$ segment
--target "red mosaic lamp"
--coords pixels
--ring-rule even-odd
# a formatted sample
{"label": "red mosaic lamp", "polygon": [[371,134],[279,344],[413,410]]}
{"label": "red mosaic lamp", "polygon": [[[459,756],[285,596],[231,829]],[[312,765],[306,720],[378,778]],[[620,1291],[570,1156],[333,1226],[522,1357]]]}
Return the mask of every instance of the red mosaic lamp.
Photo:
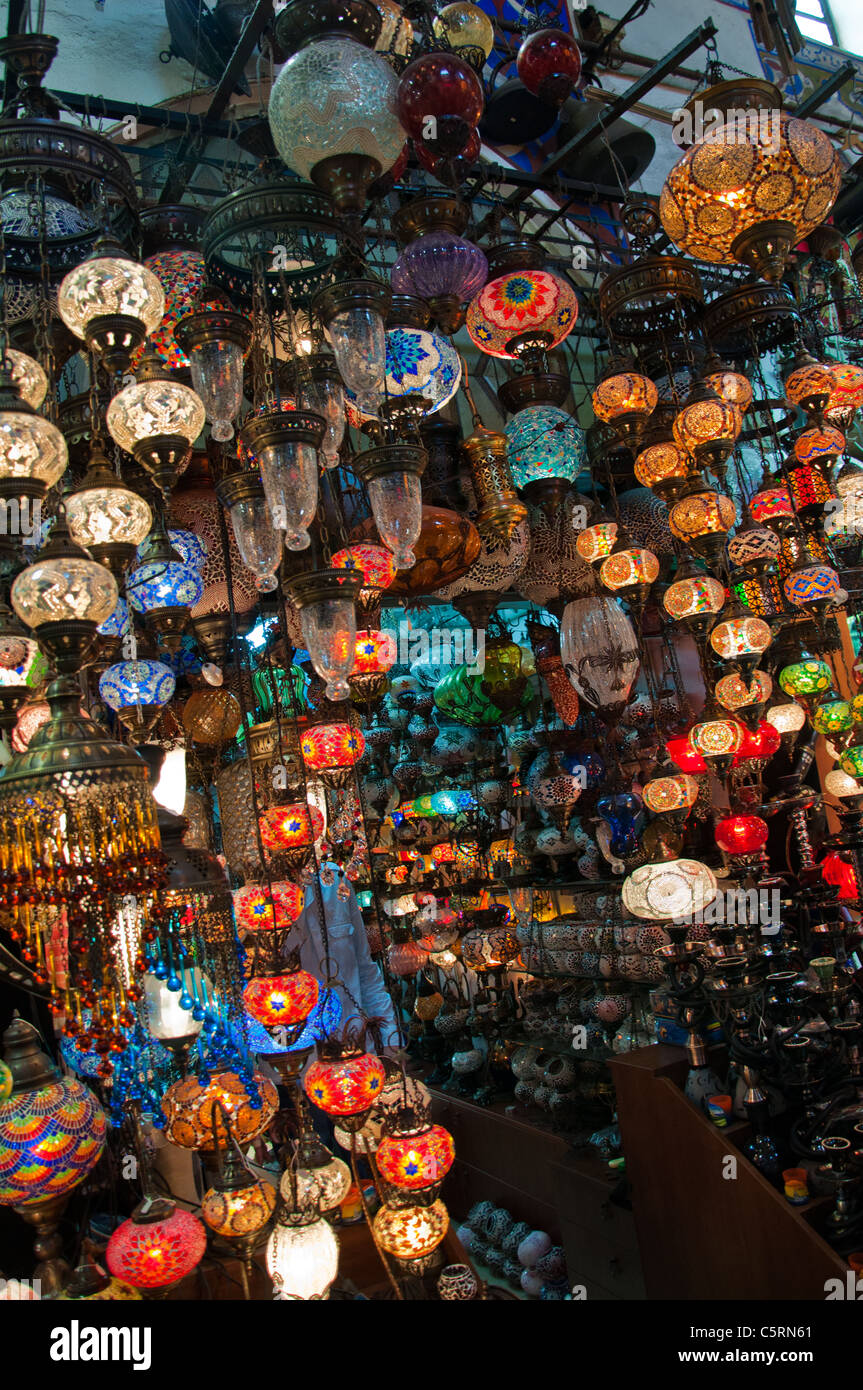
{"label": "red mosaic lamp", "polygon": [[416,1200],[417,1194],[423,1193],[427,1201],[433,1201],[437,1197],[442,1182],[452,1165],[455,1155],[455,1146],[451,1134],[440,1125],[426,1123],[412,1108],[406,1107],[398,1114],[394,1127],[381,1140],[376,1153],[376,1166],[384,1182],[399,1190],[410,1192]]}
{"label": "red mosaic lamp", "polygon": [[327,786],[337,788],[346,786],[353,776],[353,769],[365,754],[365,741],[362,731],[348,723],[339,723],[312,724],[303,734],[300,745],[303,761],[307,772],[317,778]]}
{"label": "red mosaic lamp", "polygon": [[107,1245],[106,1262],[112,1275],[140,1290],[145,1297],[162,1298],[200,1263],[206,1248],[206,1231],[198,1219],[166,1199],[145,1198],[129,1218],[114,1231]]}
{"label": "red mosaic lamp", "polygon": [[360,1128],[382,1090],[386,1075],[384,1064],[375,1054],[365,1052],[359,1045],[352,1042],[341,1043],[335,1039],[318,1044],[318,1056],[307,1070],[302,1082],[306,1095],[313,1104],[338,1120],[342,1127],[353,1132]]}
{"label": "red mosaic lamp", "polygon": [[278,854],[288,865],[291,872],[299,873],[312,857],[315,841],[324,830],[324,820],[317,808],[306,803],[291,803],[284,806],[269,807],[258,820],[264,848]]}

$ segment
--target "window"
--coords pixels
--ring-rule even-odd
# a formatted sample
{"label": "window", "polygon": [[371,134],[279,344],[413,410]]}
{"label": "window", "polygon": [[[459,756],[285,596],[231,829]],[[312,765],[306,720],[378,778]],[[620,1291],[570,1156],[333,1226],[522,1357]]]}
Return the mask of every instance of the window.
{"label": "window", "polygon": [[798,28],[803,36],[826,45],[833,45],[836,41],[833,25],[826,0],[796,0],[796,11],[795,16]]}

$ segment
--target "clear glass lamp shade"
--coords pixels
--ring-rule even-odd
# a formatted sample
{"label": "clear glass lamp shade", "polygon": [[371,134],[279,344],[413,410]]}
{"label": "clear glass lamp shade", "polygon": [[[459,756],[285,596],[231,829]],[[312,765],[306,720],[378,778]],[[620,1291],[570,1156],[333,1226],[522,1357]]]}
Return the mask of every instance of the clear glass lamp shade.
{"label": "clear glass lamp shade", "polygon": [[93,488],[71,494],[66,500],[66,513],[70,532],[74,540],[85,547],[115,543],[138,545],[144,540],[152,525],[152,512],[146,501],[132,490],[119,486]]}
{"label": "clear glass lamp shade", "polygon": [[153,560],[137,567],[127,582],[127,593],[129,602],[136,611],[144,613],[165,608],[182,607],[193,608],[203,597],[203,584],[199,575],[191,566],[179,561],[164,562]]}
{"label": "clear glass lamp shade", "polygon": [[53,486],[65,471],[68,461],[67,442],[58,428],[41,416],[12,410],[0,412],[0,479],[32,479],[44,483],[47,489]]}
{"label": "clear glass lamp shade", "polygon": [[338,155],[361,154],[378,161],[382,173],[391,168],[400,155],[407,137],[397,117],[398,77],[385,59],[347,37],[322,38],[295,53],[283,66],[273,86],[269,101],[268,118],[276,148],[285,165],[308,181],[316,164]]}
{"label": "clear glass lamp shade", "polygon": [[318,1167],[310,1168],[300,1167],[293,1176],[290,1172],[283,1173],[280,1183],[280,1189],[285,1202],[290,1203],[293,1196],[291,1179],[295,1175],[297,1195],[300,1201],[315,1201],[322,1212],[333,1210],[341,1203],[351,1184],[351,1175],[348,1164],[332,1155],[329,1162]]}
{"label": "clear glass lamp shade", "polygon": [[190,445],[197,439],[204,427],[206,416],[205,408],[197,393],[176,380],[154,380],[125,387],[111,400],[106,413],[106,425],[113,439],[124,450],[133,454],[136,443],[162,435],[176,435],[185,438]]}
{"label": "clear glass lamp shade", "polygon": [[376,412],[378,398],[382,391],[386,370],[386,335],[383,316],[375,310],[367,308],[354,308],[335,315],[327,329],[327,335],[334,352],[339,371],[348,389],[355,393],[360,410],[372,415]]}
{"label": "clear glass lamp shade", "polygon": [[105,704],[114,711],[138,705],[145,706],[163,706],[169,702],[175,690],[176,682],[171,668],[161,662],[153,660],[128,660],[108,667],[101,677],[99,683],[99,693]]}
{"label": "clear glass lamp shade", "polygon": [[397,570],[410,569],[415,563],[413,547],[420,533],[422,524],[422,492],[420,475],[409,472],[399,472],[389,476],[371,479],[366,484],[375,521],[381,540],[392,551]]}
{"label": "clear glass lamp shade", "polygon": [[[203,1026],[203,1010],[200,1006],[214,997],[212,982],[196,967],[188,967],[177,973],[180,989],[170,990],[168,983],[149,973],[144,976],[144,989],[147,1008],[147,1029],[151,1037],[163,1042],[198,1036]],[[200,1014],[200,1019],[193,1015]]]}
{"label": "clear glass lamp shade", "polygon": [[116,582],[108,569],[97,562],[73,557],[61,557],[36,563],[20,573],[14,581],[11,592],[12,605],[19,618],[31,628],[36,629],[45,623],[73,620],[84,620],[99,624],[105,621],[118,603],[118,590]]}
{"label": "clear glass lamp shade", "polygon": [[347,699],[351,691],[347,679],[354,665],[356,634],[356,616],[353,598],[322,600],[304,607],[301,612],[301,622],[304,641],[315,670],[327,683],[326,694],[330,700]]}
{"label": "clear glass lamp shade", "polygon": [[281,554],[281,538],[279,529],[275,527],[271,512],[265,496],[238,501],[231,507],[230,512],[234,535],[244,564],[254,576],[257,589],[261,592],[272,592],[277,586],[276,572],[278,568]]}
{"label": "clear glass lamp shade", "polygon": [[67,274],[59,288],[57,299],[58,312],[66,327],[78,337],[84,339],[88,325],[95,319],[109,315],[120,315],[141,320],[148,335],[157,328],[165,312],[165,300],[162,285],[154,273],[136,262],[120,258],[106,257],[86,261]]}
{"label": "clear glass lamp shade", "polygon": [[806,712],[795,700],[787,703],[778,705],[767,711],[765,718],[781,734],[796,732],[803,728],[806,721]]}
{"label": "clear glass lamp shade", "polygon": [[698,915],[717,895],[718,883],[711,869],[700,862],[686,859],[678,859],[639,866],[624,882],[622,888],[622,903],[632,915],[645,920],[684,920]]}
{"label": "clear glass lamp shade", "polygon": [[230,440],[234,434],[232,422],[238,414],[242,403],[244,356],[241,345],[227,341],[216,341],[195,346],[189,352],[191,375],[194,388],[204,405],[207,419],[212,423],[212,437],[220,442]]}
{"label": "clear glass lamp shade", "polygon": [[337,1275],[339,1249],[336,1235],[326,1220],[320,1219],[305,1225],[276,1224],[268,1240],[266,1251],[266,1265],[279,1301],[322,1299]]}
{"label": "clear glass lamp shade", "polygon": [[317,451],[313,444],[293,441],[260,447],[258,456],[265,496],[275,523],[285,531],[285,545],[291,551],[305,550],[310,544],[308,528],[315,516],[318,496],[318,474]]}
{"label": "clear glass lamp shade", "polygon": [[342,384],[333,380],[308,382],[301,388],[299,405],[318,414],[326,421],[326,430],[319,450],[322,463],[329,468],[337,467],[339,450],[343,441],[346,424],[344,388]]}
{"label": "clear glass lamp shade", "polygon": [[38,410],[47,394],[48,386],[48,378],[41,366],[36,360],[17,350],[6,348],[5,359],[10,369],[12,381],[20,393],[22,399],[34,410]]}

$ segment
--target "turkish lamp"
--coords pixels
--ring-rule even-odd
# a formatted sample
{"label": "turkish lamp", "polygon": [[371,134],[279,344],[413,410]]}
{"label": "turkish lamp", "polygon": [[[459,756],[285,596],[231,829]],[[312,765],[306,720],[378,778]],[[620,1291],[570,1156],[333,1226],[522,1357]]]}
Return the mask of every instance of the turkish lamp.
{"label": "turkish lamp", "polygon": [[835,383],[829,364],[819,361],[806,350],[801,348],[795,355],[789,372],[785,379],[785,391],[787,400],[817,420],[821,418],[835,388]]}
{"label": "turkish lamp", "polygon": [[589,564],[596,564],[603,561],[612,553],[617,543],[618,523],[603,513],[594,523],[579,532],[576,541],[576,549],[579,556]]}
{"label": "turkish lamp", "polygon": [[728,496],[716,491],[696,484],[689,487],[674,504],[669,511],[669,528],[674,536],[708,561],[718,561],[723,556],[727,534],[736,519],[735,503]]}
{"label": "turkish lamp", "polygon": [[753,388],[747,377],[712,355],[704,364],[703,382],[725,402],[733,407],[743,416],[753,401]]}
{"label": "turkish lamp", "polygon": [[349,1167],[343,1160],[334,1156],[313,1132],[300,1137],[297,1148],[297,1167],[295,1172],[289,1171],[283,1172],[280,1184],[280,1192],[285,1203],[290,1204],[294,1198],[294,1189],[300,1202],[308,1201],[316,1204],[320,1212],[332,1211],[340,1205],[349,1190],[352,1181]]}
{"label": "turkish lamp", "polygon": [[203,582],[193,564],[183,560],[173,545],[160,517],[139,550],[139,564],[127,578],[126,587],[128,601],[132,608],[143,614],[148,627],[159,635],[167,647],[177,649],[192,609],[203,597]]}
{"label": "turkish lamp", "polygon": [[710,472],[720,483],[724,480],[726,462],[733,449],[740,430],[742,418],[737,408],[723,399],[703,380],[694,383],[684,405],[674,418],[672,429],[674,440],[695,462],[698,469]]}
{"label": "turkish lamp", "polygon": [[8,370],[13,385],[17,390],[21,399],[33,410],[38,410],[44,401],[48,388],[48,377],[39,362],[24,353],[7,346],[3,357],[2,366]]}
{"label": "turkish lamp", "polygon": [[299,389],[299,406],[319,416],[325,421],[325,429],[319,452],[321,462],[325,468],[331,469],[337,466],[346,426],[345,399],[344,385],[338,370],[334,357],[323,353],[314,353],[306,359],[307,378],[301,382]]}
{"label": "turkish lamp", "polygon": [[696,634],[702,633],[712,625],[714,619],[724,606],[726,597],[724,585],[711,574],[697,567],[692,558],[687,558],[679,566],[675,580],[665,591],[662,598],[663,607],[670,618],[685,625]]}
{"label": "turkish lamp", "polygon": [[281,531],[275,525],[260,473],[250,471],[231,475],[221,480],[216,487],[217,495],[229,514],[237,546],[244,565],[254,576],[255,585],[260,593],[269,593],[277,588],[277,576],[282,554]]}
{"label": "turkish lamp", "polygon": [[84,262],[68,273],[58,287],[57,310],[66,327],[98,354],[109,372],[120,374],[127,370],[135,353],[158,327],[165,313],[165,294],[161,283],[154,272],[134,261],[120,244],[106,239],[100,239]]}
{"label": "turkish lamp", "polygon": [[650,379],[637,371],[633,360],[623,357],[615,357],[610,360],[592,395],[593,410],[597,418],[612,425],[621,442],[633,444],[638,441],[658,400],[658,389]]}
{"label": "turkish lamp", "polygon": [[326,683],[326,697],[334,701],[347,699],[351,693],[348,678],[354,665],[356,634],[356,600],[363,582],[361,574],[349,569],[329,569],[305,574],[292,579],[288,585],[288,594],[299,611],[304,642],[315,671]]}
{"label": "turkish lamp", "polygon": [[98,440],[93,440],[87,471],[79,487],[65,498],[66,514],[70,533],[76,542],[88,549],[94,560],[107,566],[116,576],[121,576],[150,530],[152,523],[152,512],[147,502],[136,492],[125,485],[112,467]]}
{"label": "turkish lamp", "polygon": [[772,631],[768,624],[760,618],[753,616],[736,598],[728,606],[721,618],[711,630],[709,641],[715,653],[724,661],[733,662],[744,671],[753,670],[772,639]]}
{"label": "turkish lamp", "polygon": [[794,744],[800,731],[806,723],[806,712],[802,705],[794,700],[775,704],[766,712],[765,719],[779,732],[784,748],[788,751]]}
{"label": "turkish lamp", "polygon": [[400,570],[412,568],[415,563],[413,547],[420,534],[422,523],[422,500],[421,477],[427,462],[427,453],[420,445],[393,443],[365,451],[355,457],[355,467],[366,487],[374,518],[381,540],[392,551],[396,568]]}
{"label": "turkish lamp", "polygon": [[63,475],[68,462],[68,451],[65,438],[56,426],[39,414],[24,396],[21,386],[16,384],[10,358],[0,364],[0,499],[7,501],[28,499],[41,500]]}
{"label": "turkish lamp", "polygon": [[33,563],[19,574],[12,585],[11,600],[15,614],[35,633],[58,673],[64,675],[76,673],[81,667],[93,643],[99,625],[113,612],[119,596],[117,584],[109,569],[91,558],[86,550],[73,540],[68,530],[65,515],[62,511],[53,524],[51,534]]}
{"label": "turkish lamp", "polygon": [[31,698],[47,671],[47,663],[36,641],[29,635],[21,622],[4,602],[0,599],[0,730],[10,734],[17,721],[17,713],[23,703]]}
{"label": "turkish lamp", "polygon": [[149,972],[143,976],[144,999],[146,1008],[146,1028],[149,1035],[171,1051],[180,1063],[184,1064],[190,1049],[202,1030],[214,997],[213,982],[196,966],[188,966],[172,971],[163,979]]}
{"label": "turkish lamp", "polygon": [[647,444],[637,455],[634,470],[637,481],[654,492],[668,503],[674,502],[689,481],[691,469],[689,454],[674,441],[665,440]]}
{"label": "turkish lamp", "polygon": [[244,362],[252,341],[252,326],[247,318],[231,310],[219,308],[198,311],[184,317],[176,325],[174,331],[177,342],[189,359],[193,387],[203,403],[207,418],[211,423],[211,437],[220,442],[226,442],[234,436],[233,422],[242,406]]}
{"label": "turkish lamp", "polygon": [[843,465],[835,478],[835,489],[838,496],[843,499],[855,499],[858,509],[863,503],[863,466],[855,460],[848,460]]}
{"label": "turkish lamp", "polygon": [[147,350],[137,369],[136,382],[125,387],[113,397],[106,411],[106,425],[114,441],[134,458],[151,477],[166,498],[189,459],[193,445],[203,430],[206,418],[204,405],[196,393],[172,376],[153,350]]}
{"label": "turkish lamp", "polygon": [[473,433],[461,442],[461,450],[468,462],[479,510],[476,520],[477,529],[487,542],[508,544],[512,541],[516,528],[527,518],[528,508],[517,496],[508,457],[508,441],[505,433],[489,430],[483,426],[479,416],[475,415]]}
{"label": "turkish lamp", "polygon": [[313,301],[312,312],[323,324],[344,384],[357,397],[357,407],[361,414],[376,416],[380,397],[384,389],[386,370],[386,342],[385,319],[391,303],[391,290],[384,282],[369,278],[341,282],[318,292]]}
{"label": "turkish lamp", "polygon": [[306,549],[311,544],[308,529],[314,519],[318,500],[318,449],[325,433],[325,420],[320,416],[309,412],[274,409],[249,417],[240,430],[240,441],[258,458],[265,497],[275,525],[285,532],[285,546],[294,552]]}
{"label": "turkish lamp", "polygon": [[446,5],[433,20],[433,32],[436,38],[442,39],[444,51],[451,51],[480,73],[490,55],[494,45],[494,28],[489,18],[480,7],[466,0],[457,0]]}
{"label": "turkish lamp", "polygon": [[842,801],[861,797],[863,790],[859,781],[840,768],[835,768],[825,775],[824,784],[825,790]]}
{"label": "turkish lamp", "polygon": [[266,1267],[273,1284],[276,1301],[304,1301],[325,1299],[338,1271],[338,1239],[330,1224],[319,1216],[315,1203],[306,1201],[297,1209],[280,1209],[266,1246]]}
{"label": "turkish lamp", "polygon": [[747,670],[742,674],[734,671],[717,679],[714,689],[715,700],[727,711],[738,716],[750,729],[754,729],[760,721],[765,706],[772,693],[773,687],[772,678],[767,672],[757,669]]}
{"label": "turkish lamp", "polygon": [[693,726],[689,733],[689,741],[692,748],[700,755],[714,772],[721,775],[730,770],[744,737],[744,728],[738,720],[726,716],[707,718]]}
{"label": "turkish lamp", "polygon": [[652,584],[657,579],[659,572],[659,561],[652,551],[645,548],[633,546],[624,530],[619,527],[614,551],[601,562],[599,569],[599,580],[615,594],[640,608],[644,606]]}

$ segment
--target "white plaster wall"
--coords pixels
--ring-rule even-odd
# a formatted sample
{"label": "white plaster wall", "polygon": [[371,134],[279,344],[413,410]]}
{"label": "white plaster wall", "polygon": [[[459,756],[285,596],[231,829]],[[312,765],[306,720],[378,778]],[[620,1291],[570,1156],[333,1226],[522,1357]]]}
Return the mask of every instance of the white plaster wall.
{"label": "white plaster wall", "polygon": [[[61,91],[100,95],[117,100],[129,99],[144,105],[155,105],[190,91],[194,74],[193,68],[182,60],[172,59],[168,65],[159,62],[159,51],[169,49],[170,39],[162,0],[105,0],[104,10],[97,9],[93,0],[47,0],[44,30],[60,39],[60,48],[45,85]],[[208,86],[208,79],[199,79],[197,86]]]}

